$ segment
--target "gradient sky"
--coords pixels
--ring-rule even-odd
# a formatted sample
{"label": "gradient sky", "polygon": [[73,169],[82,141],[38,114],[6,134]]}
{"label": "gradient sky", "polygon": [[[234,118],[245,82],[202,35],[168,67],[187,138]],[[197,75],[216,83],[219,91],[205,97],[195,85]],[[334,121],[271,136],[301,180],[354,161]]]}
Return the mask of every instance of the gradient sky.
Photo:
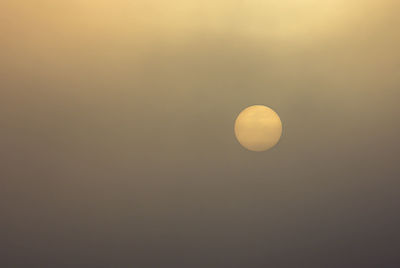
{"label": "gradient sky", "polygon": [[[223,268],[227,267],[270,268],[392,268],[400,267],[400,140],[399,102],[400,96],[400,0],[131,0],[37,0],[33,1],[1,0],[0,8],[0,267],[52,267]],[[233,128],[235,118],[242,109],[252,104],[264,104],[274,109],[282,119],[284,130],[280,143],[268,152],[256,153],[242,148],[235,139]]]}

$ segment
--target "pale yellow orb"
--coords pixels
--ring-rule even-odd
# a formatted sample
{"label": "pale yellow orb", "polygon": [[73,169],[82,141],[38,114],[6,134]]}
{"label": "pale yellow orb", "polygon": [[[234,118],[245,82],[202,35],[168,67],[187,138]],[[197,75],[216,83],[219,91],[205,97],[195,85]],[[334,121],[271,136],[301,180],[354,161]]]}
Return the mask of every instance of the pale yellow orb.
{"label": "pale yellow orb", "polygon": [[277,113],[270,108],[262,105],[254,105],[244,109],[237,117],[234,128],[236,137],[241,145],[251,151],[264,151],[270,149],[278,143],[282,133],[282,123]]}

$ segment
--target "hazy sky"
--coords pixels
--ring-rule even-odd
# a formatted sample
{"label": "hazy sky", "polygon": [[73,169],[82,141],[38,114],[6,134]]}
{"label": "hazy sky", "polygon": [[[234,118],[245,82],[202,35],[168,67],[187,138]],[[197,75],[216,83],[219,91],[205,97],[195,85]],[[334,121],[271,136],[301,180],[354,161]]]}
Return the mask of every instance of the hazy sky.
{"label": "hazy sky", "polygon": [[[0,8],[0,267],[56,267],[219,268],[231,267],[312,268],[400,268],[400,165],[400,107],[400,0],[113,0],[1,0]],[[263,104],[275,109],[283,123],[283,135],[278,145],[269,151],[258,153],[247,151],[236,141],[233,130],[234,119],[242,109],[252,104]]]}

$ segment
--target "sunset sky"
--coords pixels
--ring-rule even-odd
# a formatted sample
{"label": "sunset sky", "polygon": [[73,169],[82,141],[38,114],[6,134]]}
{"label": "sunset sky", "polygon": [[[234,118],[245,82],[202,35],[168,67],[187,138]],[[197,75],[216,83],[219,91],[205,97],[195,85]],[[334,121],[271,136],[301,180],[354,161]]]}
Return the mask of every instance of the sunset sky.
{"label": "sunset sky", "polygon": [[[71,0],[0,0],[0,267],[36,267],[233,268],[400,268],[400,118],[400,0]],[[276,147],[264,152],[250,152],[237,143],[234,132],[234,120],[244,108],[256,104],[266,105],[278,113],[283,125],[283,135]]]}

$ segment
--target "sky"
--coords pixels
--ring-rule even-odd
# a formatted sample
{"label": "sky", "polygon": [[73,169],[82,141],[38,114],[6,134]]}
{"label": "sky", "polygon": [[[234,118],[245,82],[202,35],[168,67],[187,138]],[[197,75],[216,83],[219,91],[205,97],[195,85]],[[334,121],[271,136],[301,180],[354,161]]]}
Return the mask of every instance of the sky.
{"label": "sky", "polygon": [[[58,267],[219,268],[232,267],[311,268],[400,267],[400,168],[399,163],[400,35],[399,0],[203,0],[88,0],[30,1],[1,0],[0,8],[0,267]],[[234,135],[234,121],[242,109],[255,104],[267,105],[278,113],[283,123],[283,135],[278,145],[266,152],[251,152],[240,146]]]}

